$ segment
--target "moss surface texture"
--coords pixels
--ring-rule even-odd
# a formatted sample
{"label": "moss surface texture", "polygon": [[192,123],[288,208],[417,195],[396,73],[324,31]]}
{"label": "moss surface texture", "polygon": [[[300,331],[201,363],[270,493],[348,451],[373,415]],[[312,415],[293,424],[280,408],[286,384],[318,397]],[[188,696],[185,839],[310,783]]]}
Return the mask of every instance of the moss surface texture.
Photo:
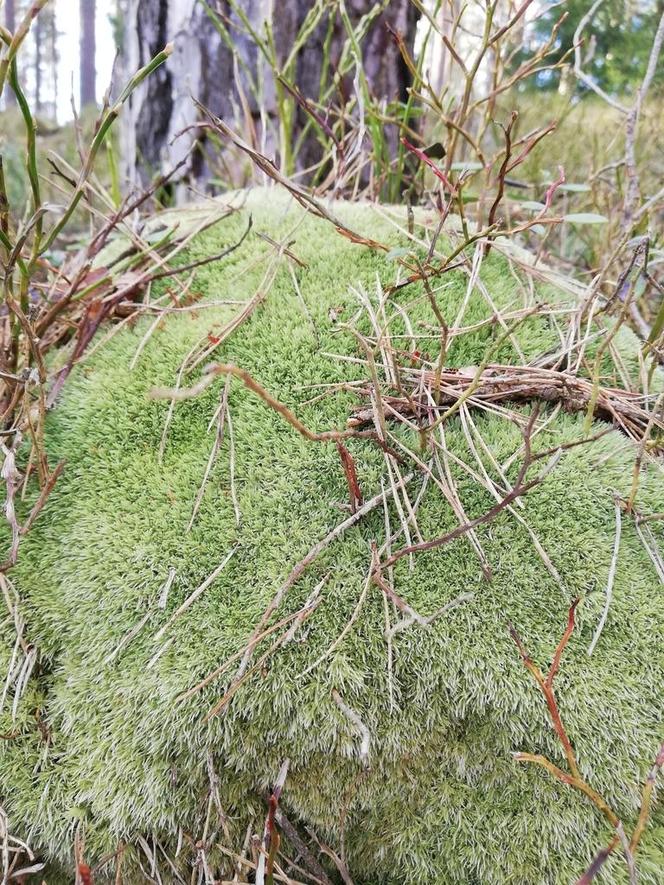
{"label": "moss surface texture", "polygon": [[[235,377],[229,387],[224,435],[205,483],[224,384],[221,376],[196,397],[174,403],[148,397],[153,387],[194,386],[204,365],[217,360],[244,368],[313,431],[344,428],[359,399],[347,385],[371,377],[367,354],[350,325],[374,342],[371,312],[390,329],[392,348],[410,352],[414,340],[433,369],[439,349],[439,324],[419,283],[385,294],[407,272],[397,261],[409,247],[406,210],[337,205],[334,210],[354,231],[389,245],[391,253],[356,244],[276,192],[258,191],[239,209],[196,238],[184,262],[217,252],[238,240],[252,211],[254,227],[238,250],[198,271],[191,289],[202,298],[197,309],[144,317],[120,330],[74,371],[48,420],[46,442],[51,463],[66,458],[66,471],[22,547],[13,574],[26,636],[41,655],[25,687],[14,668],[1,713],[0,786],[11,829],[47,857],[52,869],[72,870],[72,845],[77,832],[91,866],[123,845],[123,881],[146,881],[152,852],[162,881],[189,875],[204,841],[206,863],[223,879],[248,830],[262,832],[266,795],[286,757],[290,762],[281,804],[289,819],[343,854],[355,883],[454,883],[535,885],[576,881],[612,831],[587,799],[539,767],[514,760],[515,751],[543,754],[564,770],[565,758],[536,685],[523,664],[506,625],[511,621],[545,673],[563,631],[572,598],[582,598],[556,683],[560,709],[584,775],[631,828],[638,812],[642,785],[661,741],[664,675],[662,586],[632,520],[624,516],[610,610],[592,656],[587,653],[603,609],[616,529],[615,496],[629,497],[637,446],[615,429],[592,443],[565,450],[554,470],[510,511],[440,549],[400,559],[390,576],[396,595],[424,617],[463,597],[428,627],[414,622],[386,640],[386,617],[391,627],[404,614],[370,581],[372,540],[382,547],[389,522],[393,551],[403,545],[401,510],[413,541],[439,536],[460,522],[438,480],[426,483],[412,462],[396,466],[415,476],[396,507],[382,449],[370,439],[347,440],[365,501],[387,489],[387,507],[378,506],[326,548],[289,590],[268,625],[284,622],[257,645],[246,677],[220,715],[204,718],[233,683],[239,659],[199,692],[181,696],[244,647],[276,591],[303,556],[348,515],[348,486],[335,443],[308,441]],[[476,286],[462,266],[434,282],[438,305],[449,324],[468,330],[451,338],[446,367],[478,366],[491,346],[493,363],[523,363],[559,349],[573,295],[517,267],[495,249],[482,262]],[[384,418],[392,436],[455,488],[468,520],[496,504],[483,479],[488,475],[501,490],[518,474],[522,434],[511,414],[528,415],[530,405],[507,406],[504,413],[474,409],[446,420],[437,462],[406,423]],[[583,438],[584,416],[544,404],[535,451]],[[664,819],[656,805],[638,855],[642,883],[664,882]],[[655,465],[643,465],[637,503],[643,513],[664,512],[664,482]],[[513,315],[539,302],[559,305],[559,313],[534,313],[507,336],[499,322],[483,323],[497,309]],[[616,338],[622,374],[638,372],[637,344],[626,331]],[[258,290],[266,296],[245,322],[214,350],[225,326]],[[3,672],[22,660],[11,617],[2,628]],[[191,373],[180,372],[183,360],[202,343],[214,351]],[[172,615],[234,549],[227,564],[180,615]],[[604,881],[628,881],[618,856],[603,871]],[[292,620],[320,583],[317,605],[303,623]],[[290,244],[301,265],[259,236]],[[115,856],[97,872],[98,881],[115,876]],[[601,383],[621,385],[612,363]],[[425,215],[416,217],[414,235],[423,242]],[[268,650],[295,623],[292,641]],[[380,351],[375,351],[376,374],[383,385]],[[652,522],[651,530],[662,543],[662,523]]]}

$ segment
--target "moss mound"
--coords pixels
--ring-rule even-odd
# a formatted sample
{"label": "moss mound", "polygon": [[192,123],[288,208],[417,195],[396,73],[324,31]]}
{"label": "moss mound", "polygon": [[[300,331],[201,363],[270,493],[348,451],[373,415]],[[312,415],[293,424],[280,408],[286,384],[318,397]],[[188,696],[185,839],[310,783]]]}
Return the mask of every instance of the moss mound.
{"label": "moss mound", "polygon": [[[229,387],[227,425],[192,524],[188,528],[211,453],[223,380],[174,407],[164,436],[170,403],[147,398],[154,385],[174,386],[184,358],[202,341],[212,345],[243,302],[264,290],[265,300],[210,358],[242,366],[314,432],[344,427],[358,400],[349,385],[369,377],[365,354],[347,323],[373,335],[369,312],[389,326],[394,349],[410,350],[414,334],[434,366],[438,350],[437,321],[422,287],[413,284],[386,297],[384,289],[406,274],[391,255],[359,246],[269,191],[195,240],[188,261],[237,241],[252,210],[255,228],[238,251],[199,271],[193,290],[205,297],[200,309],[169,313],[146,340],[152,316],[117,334],[74,373],[47,425],[50,459],[66,458],[67,470],[23,546],[14,576],[27,635],[42,655],[26,687],[13,679],[2,709],[0,730],[15,736],[0,743],[0,792],[14,832],[28,839],[54,863],[70,867],[73,833],[83,833],[89,864],[124,846],[125,881],[144,881],[151,851],[163,882],[202,859],[222,877],[233,865],[223,848],[239,851],[248,825],[261,832],[266,794],[286,757],[290,763],[281,805],[292,821],[309,827],[343,856],[357,883],[568,883],[580,875],[611,830],[585,799],[540,768],[515,762],[513,751],[541,753],[564,768],[564,755],[547,719],[545,706],[510,637],[505,623],[514,622],[535,661],[548,666],[574,597],[583,597],[556,684],[561,710],[585,776],[630,824],[636,817],[642,781],[661,740],[664,614],[658,575],[630,519],[624,517],[613,596],[606,624],[592,656],[587,651],[602,610],[615,536],[615,494],[629,496],[636,446],[617,431],[565,452],[549,476],[509,512],[445,547],[399,560],[394,569],[394,591],[424,617],[462,596],[464,601],[425,627],[416,623],[394,634],[388,653],[385,628],[401,615],[375,584],[367,585],[373,540],[386,541],[386,512],[379,505],[330,544],[292,586],[270,624],[297,614],[320,583],[318,605],[287,643],[267,654],[292,620],[261,640],[246,678],[220,716],[204,718],[232,683],[238,660],[197,694],[181,696],[227,659],[242,651],[278,587],[312,546],[348,516],[346,481],[335,444],[310,442],[235,379]],[[480,266],[480,286],[470,288],[464,268],[445,274],[435,290],[442,315],[468,330],[452,337],[446,366],[477,366],[492,346],[494,363],[521,363],[558,348],[570,295],[522,276],[495,250]],[[447,464],[440,464],[470,520],[496,503],[479,476],[483,469],[503,489],[498,464],[514,482],[522,439],[517,423],[493,411],[473,410],[475,454],[457,414],[444,425]],[[399,249],[407,245],[405,211],[339,205],[336,210],[355,231]],[[429,481],[408,529],[414,540],[439,536],[459,522],[438,483]],[[365,500],[389,485],[383,452],[372,440],[348,440]],[[541,411],[537,450],[582,438],[584,417],[549,406]],[[664,821],[656,810],[639,852],[642,883],[657,883],[664,877]],[[508,337],[492,318],[495,309],[517,312],[539,301],[558,302],[560,314],[533,314]],[[638,502],[646,512],[664,511],[664,485],[657,471],[644,468]],[[389,421],[398,442],[429,463],[414,429]],[[304,267],[277,253],[257,232],[288,241]],[[10,623],[2,628],[2,664],[9,670],[16,639]],[[225,567],[177,618],[172,615],[233,550]],[[619,339],[625,372],[637,365],[635,344],[625,332]],[[390,532],[402,530],[398,509],[387,493]],[[369,730],[368,768],[360,756],[363,732],[348,710]],[[408,499],[415,508],[423,477],[415,468]],[[624,881],[618,859],[607,866],[611,882]],[[97,876],[114,875],[116,859],[106,860]],[[198,380],[200,369],[180,379],[184,387]]]}

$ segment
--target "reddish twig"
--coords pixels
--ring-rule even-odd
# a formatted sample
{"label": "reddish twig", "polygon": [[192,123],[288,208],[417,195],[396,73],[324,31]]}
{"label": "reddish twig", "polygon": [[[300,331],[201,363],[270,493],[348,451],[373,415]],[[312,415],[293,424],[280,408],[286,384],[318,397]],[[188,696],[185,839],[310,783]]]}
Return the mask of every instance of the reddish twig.
{"label": "reddish twig", "polygon": [[562,721],[553,689],[553,682],[559,668],[562,654],[572,634],[575,624],[575,612],[580,600],[576,598],[569,609],[566,629],[556,649],[550,669],[546,678],[530,657],[519,635],[513,625],[509,624],[509,631],[519,650],[523,663],[536,681],[544,696],[554,728],[563,746],[569,767],[575,780],[580,780],[580,774],[572,746]]}
{"label": "reddish twig", "polygon": [[429,158],[425,152],[411,143],[404,137],[401,137],[401,141],[404,146],[430,168],[448,191],[454,196],[457,192],[457,188],[449,179],[441,169]]}
{"label": "reddish twig", "polygon": [[363,498],[359,484],[355,463],[351,454],[347,448],[340,440],[336,444],[348,486],[350,501],[350,505],[351,513],[355,513],[359,507],[363,502]]}

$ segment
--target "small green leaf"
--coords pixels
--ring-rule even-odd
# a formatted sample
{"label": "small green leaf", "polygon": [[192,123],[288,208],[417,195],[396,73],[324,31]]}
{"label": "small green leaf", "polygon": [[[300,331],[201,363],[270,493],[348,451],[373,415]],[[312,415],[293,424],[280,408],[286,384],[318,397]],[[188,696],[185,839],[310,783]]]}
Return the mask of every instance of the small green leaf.
{"label": "small green leaf", "polygon": [[406,256],[413,250],[407,247],[396,247],[387,252],[385,256],[386,260],[393,261]]}
{"label": "small green leaf", "polygon": [[567,183],[559,186],[559,190],[563,191],[572,192],[588,192],[592,189],[589,185],[580,183]]}
{"label": "small green leaf", "polygon": [[593,213],[573,213],[563,216],[563,220],[569,222],[580,224],[602,224],[607,222],[608,220],[605,216]]}
{"label": "small green leaf", "polygon": [[519,201],[519,204],[522,209],[537,211],[541,211],[546,208],[544,204],[540,202],[536,201]]}
{"label": "small green leaf", "polygon": [[463,161],[459,162],[455,162],[449,168],[454,171],[476,171],[480,170],[484,168],[481,162],[475,161]]}

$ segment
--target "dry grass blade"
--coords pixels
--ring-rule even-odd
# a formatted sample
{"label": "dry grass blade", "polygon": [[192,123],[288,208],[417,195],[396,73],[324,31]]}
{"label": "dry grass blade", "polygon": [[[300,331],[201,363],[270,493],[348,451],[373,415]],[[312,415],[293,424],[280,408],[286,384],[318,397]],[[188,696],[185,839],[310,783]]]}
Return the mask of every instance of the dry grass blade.
{"label": "dry grass blade", "polygon": [[354,232],[335,216],[310,194],[308,190],[296,184],[284,176],[270,160],[242,139],[222,120],[214,115],[200,103],[196,101],[198,107],[208,120],[210,124],[219,134],[228,139],[238,148],[249,157],[252,161],[266,176],[282,186],[309,212],[320,218],[325,219],[332,223],[338,232],[352,242],[385,252],[389,251],[388,247],[370,238],[366,238]]}
{"label": "dry grass blade", "polygon": [[[292,586],[300,579],[307,569],[320,555],[331,544],[366,515],[382,503],[386,495],[385,490],[363,504],[356,512],[340,523],[320,541],[298,562],[282,585],[277,590],[248,640],[233,685],[237,684],[243,677],[251,660],[257,640],[273,614],[280,606],[284,598]],[[403,479],[403,486],[412,480],[412,474]]]}
{"label": "dry grass blade", "polygon": [[606,589],[606,598],[604,607],[598,624],[588,649],[588,655],[591,655],[600,637],[608,616],[613,593],[613,588],[617,565],[620,545],[622,520],[620,501],[616,497],[615,504],[615,520],[616,526],[613,552],[608,575]]}
{"label": "dry grass blade", "polygon": [[190,608],[193,604],[218,577],[238,549],[237,547],[233,547],[226,555],[221,562],[212,572],[185,600],[176,610],[171,616],[166,623],[154,636],[154,641],[160,640],[170,628],[175,621],[186,611]]}
{"label": "dry grass blade", "polygon": [[343,699],[335,688],[332,692],[333,699],[341,711],[351,723],[359,734],[361,738],[361,742],[359,750],[359,756],[365,768],[369,768],[369,755],[371,740],[371,734],[368,728],[357,712],[350,707]]}

